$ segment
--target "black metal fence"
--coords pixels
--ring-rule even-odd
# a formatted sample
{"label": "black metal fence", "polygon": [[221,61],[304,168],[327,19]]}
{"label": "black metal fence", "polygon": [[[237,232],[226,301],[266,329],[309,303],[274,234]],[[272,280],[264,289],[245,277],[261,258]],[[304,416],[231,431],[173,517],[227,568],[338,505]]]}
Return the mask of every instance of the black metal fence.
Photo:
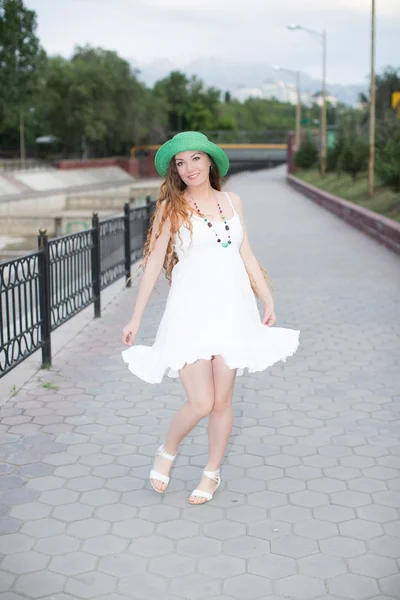
{"label": "black metal fence", "polygon": [[0,378],[37,350],[42,348],[42,366],[51,366],[51,332],[88,306],[94,303],[94,317],[101,317],[101,291],[124,276],[130,287],[131,265],[141,257],[146,236],[155,205],[148,196],[144,207],[133,207],[127,202],[124,206],[124,215],[99,221],[97,213],[93,215],[91,228],[82,232],[66,235],[49,240],[45,230],[41,230],[38,239],[38,251],[0,264]]}

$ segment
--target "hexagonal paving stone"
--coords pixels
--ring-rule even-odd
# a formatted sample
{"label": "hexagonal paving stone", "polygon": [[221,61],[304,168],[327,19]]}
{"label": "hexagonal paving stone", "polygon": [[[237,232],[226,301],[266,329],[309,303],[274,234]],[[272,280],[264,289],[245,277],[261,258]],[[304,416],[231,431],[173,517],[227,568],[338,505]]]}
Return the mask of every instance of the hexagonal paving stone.
{"label": "hexagonal paving stone", "polygon": [[339,530],[342,535],[353,538],[362,540],[366,540],[374,538],[379,536],[383,533],[381,525],[377,523],[370,522],[360,519],[353,519],[339,524]]}
{"label": "hexagonal paving stone", "polygon": [[294,558],[298,558],[310,555],[318,552],[318,544],[313,540],[293,535],[287,535],[271,541],[271,551],[274,553]]}
{"label": "hexagonal paving stone", "polygon": [[105,533],[111,529],[111,524],[102,520],[94,518],[91,518],[83,520],[77,521],[70,523],[67,529],[68,534],[82,539],[86,539],[92,537],[99,536]]}
{"label": "hexagonal paving stone", "polygon": [[251,558],[248,562],[248,572],[252,574],[258,575],[269,578],[273,580],[295,574],[297,570],[296,561],[287,557],[271,553],[271,554],[255,558]]}
{"label": "hexagonal paving stone", "polygon": [[195,573],[188,575],[175,578],[171,583],[171,592],[184,599],[185,600],[207,600],[213,596],[217,595],[219,591],[219,584],[218,580],[202,574]]}
{"label": "hexagonal paving stone", "polygon": [[230,508],[226,511],[226,517],[230,520],[246,524],[261,521],[265,519],[267,514],[266,510],[261,508],[252,506],[250,511],[248,506],[237,506]]}
{"label": "hexagonal paving stone", "polygon": [[365,575],[376,579],[397,573],[399,570],[395,560],[385,557],[369,554],[357,557],[349,560],[349,566],[351,571],[356,574]]}
{"label": "hexagonal paving stone", "polygon": [[28,595],[29,598],[41,599],[45,596],[59,592],[63,590],[65,584],[66,578],[60,575],[46,571],[38,571],[34,573],[20,575],[14,585],[15,592]]}
{"label": "hexagonal paving stone", "polygon": [[121,538],[111,534],[96,537],[86,540],[82,547],[83,551],[91,553],[98,556],[103,556],[118,553],[123,551],[127,548],[128,540],[122,539]]}
{"label": "hexagonal paving stone", "polygon": [[209,523],[204,525],[203,530],[204,534],[209,537],[215,538],[223,541],[245,535],[246,533],[246,529],[244,525],[230,520],[221,520],[214,523]]}
{"label": "hexagonal paving stone", "polygon": [[366,552],[366,548],[364,542],[350,538],[347,538],[343,536],[338,536],[336,537],[328,538],[320,541],[320,546],[322,551],[339,557],[348,558],[357,556]]}
{"label": "hexagonal paving stone", "polygon": [[138,538],[142,536],[147,536],[153,533],[156,524],[137,518],[131,520],[118,522],[113,525],[111,530],[113,534],[121,537],[125,537],[131,540]]}
{"label": "hexagonal paving stone", "polygon": [[214,555],[219,554],[221,550],[221,543],[216,540],[202,536],[196,536],[196,537],[185,539],[178,542],[177,547],[177,551],[181,554],[190,556],[194,558],[201,558]]}
{"label": "hexagonal paving stone", "polygon": [[223,579],[244,573],[246,572],[246,562],[242,559],[237,558],[232,556],[228,556],[221,554],[222,555],[201,559],[199,563],[199,572],[216,578]]}
{"label": "hexagonal paving stone", "polygon": [[343,598],[348,598],[351,600],[364,600],[365,598],[369,598],[375,593],[379,593],[378,587],[376,581],[370,577],[366,577],[349,573],[340,575],[327,582],[329,592],[337,595]]}
{"label": "hexagonal paving stone", "polygon": [[179,509],[175,508],[171,506],[163,505],[158,506],[153,506],[142,508],[140,509],[139,514],[140,518],[152,522],[157,523],[168,522],[175,519],[179,518]]}
{"label": "hexagonal paving stone", "polygon": [[49,518],[43,519],[37,519],[33,521],[27,522],[21,527],[21,532],[31,536],[35,538],[41,538],[50,537],[54,535],[59,535],[66,531],[66,524],[62,522],[55,519]]}
{"label": "hexagonal paving stone", "polygon": [[364,506],[357,509],[357,516],[362,519],[369,521],[373,521],[379,523],[383,523],[397,520],[398,517],[397,512],[394,508],[374,504],[372,505]]}
{"label": "hexagonal paving stone", "polygon": [[223,586],[224,593],[227,593],[231,595],[235,598],[246,600],[256,600],[265,598],[272,593],[272,586],[269,579],[255,575],[248,574],[238,575],[238,576],[226,579]]}
{"label": "hexagonal paving stone", "polygon": [[39,540],[36,544],[35,548],[37,551],[50,556],[57,555],[61,555],[65,553],[74,552],[78,550],[79,544],[79,540],[70,536],[64,535],[59,535],[48,538],[44,538]]}
{"label": "hexagonal paving stone", "polygon": [[75,552],[55,557],[51,561],[48,570],[68,576],[77,575],[94,570],[96,563],[97,557],[91,555],[83,552]]}
{"label": "hexagonal paving stone", "polygon": [[263,508],[269,508],[281,506],[287,504],[287,499],[285,494],[275,492],[267,491],[253,493],[248,495],[248,504],[256,506]]}
{"label": "hexagonal paving stone", "polygon": [[383,593],[393,596],[397,600],[400,587],[400,573],[386,577],[380,578],[379,585]]}
{"label": "hexagonal paving stone", "polygon": [[300,536],[317,540],[326,538],[334,536],[338,534],[338,529],[336,525],[332,523],[325,521],[321,521],[312,519],[307,521],[301,522],[294,524],[293,530],[295,534]]}
{"label": "hexagonal paving stone", "polygon": [[188,557],[177,554],[170,554],[165,556],[152,558],[149,562],[148,569],[150,572],[170,578],[194,573],[196,564],[194,560]]}
{"label": "hexagonal paving stone", "polygon": [[28,536],[18,533],[4,535],[0,537],[0,554],[7,555],[7,554],[20,553],[25,552],[31,550],[34,545],[35,540]]}
{"label": "hexagonal paving stone", "polygon": [[270,540],[287,535],[291,533],[292,528],[291,524],[285,522],[281,522],[274,520],[268,520],[266,521],[262,521],[258,523],[253,523],[249,526],[248,533],[250,536],[257,537],[267,540]]}
{"label": "hexagonal paving stone", "polygon": [[83,493],[81,497],[81,501],[82,503],[97,507],[117,503],[120,497],[120,493],[111,490],[105,489],[101,489],[99,490],[95,490]]}
{"label": "hexagonal paving stone", "polygon": [[119,553],[101,558],[98,565],[98,570],[109,574],[119,578],[131,575],[145,572],[147,565],[147,560],[134,554],[126,553]]}
{"label": "hexagonal paving stone", "polygon": [[158,534],[173,540],[178,540],[193,537],[199,535],[199,525],[195,523],[186,521],[178,520],[171,520],[173,521],[161,523],[157,528],[157,534]]}
{"label": "hexagonal paving stone", "polygon": [[272,519],[281,521],[285,522],[294,523],[307,520],[312,518],[312,514],[310,510],[306,508],[304,508],[297,506],[287,505],[271,509],[271,515]]}
{"label": "hexagonal paving stone", "polygon": [[326,494],[316,492],[316,491],[305,490],[290,494],[290,500],[292,504],[304,507],[311,508],[328,504],[330,503],[329,496]]}
{"label": "hexagonal paving stone", "polygon": [[269,552],[269,543],[266,541],[259,538],[248,536],[241,536],[226,542],[224,546],[224,551],[226,554],[236,556],[242,558],[249,558],[259,556]]}
{"label": "hexagonal paving stone", "polygon": [[[141,537],[133,541],[129,547],[129,551],[144,557],[149,557],[159,556],[171,553],[173,550],[173,545],[171,541],[161,536],[151,535],[145,537]],[[183,554],[187,554],[184,551]]]}
{"label": "hexagonal paving stone", "polygon": [[112,592],[116,589],[117,579],[109,575],[97,571],[93,571],[74,577],[69,577],[65,587],[65,591],[72,595],[74,598],[93,599],[108,592]]}
{"label": "hexagonal paving stone", "polygon": [[371,540],[368,544],[371,551],[380,555],[392,558],[399,559],[400,557],[400,546],[398,538],[391,536],[382,536]]}
{"label": "hexagonal paving stone", "polygon": [[34,572],[44,570],[50,561],[50,558],[42,554],[33,551],[29,552],[10,554],[4,557],[2,564],[2,568],[13,573],[18,574]]}
{"label": "hexagonal paving stone", "polygon": [[303,573],[318,578],[331,578],[344,573],[348,571],[346,563],[344,559],[339,557],[319,553],[309,556],[300,559],[298,563],[300,573]]}
{"label": "hexagonal paving stone", "polygon": [[299,574],[300,575],[293,575],[283,579],[278,580],[276,583],[276,589],[279,594],[294,597],[298,600],[306,600],[314,598],[318,595],[325,593],[325,588],[323,582],[318,579]]}

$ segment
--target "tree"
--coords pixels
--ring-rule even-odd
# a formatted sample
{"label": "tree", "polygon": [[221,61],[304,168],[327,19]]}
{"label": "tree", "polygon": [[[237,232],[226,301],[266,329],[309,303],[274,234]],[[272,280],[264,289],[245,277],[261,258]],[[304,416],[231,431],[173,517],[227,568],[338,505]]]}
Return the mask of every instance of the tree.
{"label": "tree", "polygon": [[112,51],[88,47],[77,47],[71,61],[58,57],[49,59],[46,75],[45,88],[46,92],[43,101],[43,119],[51,132],[64,141],[64,152],[79,154],[83,140],[87,142],[90,153],[96,155],[127,154],[140,129],[140,118],[143,114],[143,104],[146,96],[144,87],[138,81],[129,64]]}
{"label": "tree", "polygon": [[[376,91],[376,119],[379,120],[394,119],[395,115],[391,107],[391,97],[393,92],[400,91],[400,68],[395,68],[390,66],[386,66],[381,74],[377,74],[375,79]],[[359,96],[360,102],[368,106],[369,102],[369,94],[361,93]]]}
{"label": "tree", "polygon": [[307,135],[302,141],[299,149],[296,153],[294,157],[294,162],[297,167],[305,169],[313,167],[316,163],[318,159],[318,150],[311,136]]}
{"label": "tree", "polygon": [[169,126],[172,131],[181,131],[186,129],[186,121],[184,116],[188,105],[189,97],[188,89],[189,81],[185,74],[178,71],[173,71],[165,78],[156,82],[153,89],[155,94],[160,98],[164,98],[167,103],[168,109]]}
{"label": "tree", "polygon": [[346,173],[349,173],[352,177],[354,181],[358,173],[366,169],[368,162],[368,144],[364,139],[358,136],[358,137],[351,138],[346,141],[338,162],[339,169]]}
{"label": "tree", "polygon": [[35,12],[26,8],[22,0],[0,0],[0,78],[1,82],[0,93],[0,132],[5,143],[16,145],[18,138],[18,130],[20,130],[21,155],[24,159],[24,117],[29,108],[34,108],[35,99],[39,88],[41,72],[45,59],[45,52],[41,47],[36,33],[37,25]]}
{"label": "tree", "polygon": [[376,171],[383,184],[387,185],[396,192],[400,192],[400,123],[397,122],[389,128],[388,126],[384,127],[380,130],[377,142],[376,165]]}

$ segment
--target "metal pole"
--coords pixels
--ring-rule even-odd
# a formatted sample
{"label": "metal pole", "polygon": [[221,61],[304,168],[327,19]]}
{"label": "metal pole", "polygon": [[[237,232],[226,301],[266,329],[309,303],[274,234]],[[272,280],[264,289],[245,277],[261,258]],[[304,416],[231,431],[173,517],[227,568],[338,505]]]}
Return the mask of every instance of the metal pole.
{"label": "metal pole", "polygon": [[323,178],[326,173],[326,140],[327,134],[326,111],[326,32],[323,30],[322,37],[322,96],[321,119],[321,129],[320,127],[321,135],[321,174]]}
{"label": "metal pole", "polygon": [[92,238],[93,242],[91,254],[92,284],[94,308],[94,317],[97,318],[101,317],[101,263],[100,240],[100,225],[98,213],[93,213],[92,218]]}
{"label": "metal pole", "polygon": [[51,310],[50,287],[50,264],[47,229],[40,229],[38,239],[38,248],[41,252],[39,258],[39,297],[41,326],[42,348],[42,368],[48,368],[51,364]]}
{"label": "metal pole", "polygon": [[368,176],[368,196],[372,197],[374,193],[374,174],[375,152],[375,98],[376,94],[375,87],[375,0],[372,0],[371,23],[371,63],[370,86],[370,104],[369,127],[369,153]]}
{"label": "metal pole", "polygon": [[23,111],[21,107],[20,110],[20,159],[23,163],[25,160],[25,144],[24,125],[24,120]]}
{"label": "metal pole", "polygon": [[130,215],[130,205],[128,202],[124,204],[124,246],[125,268],[125,279],[127,287],[131,287],[131,248]]}
{"label": "metal pole", "polygon": [[301,134],[301,129],[300,131],[301,123],[301,108],[300,85],[300,75],[298,71],[296,73],[297,101],[296,110],[296,149],[298,150],[300,146]]}

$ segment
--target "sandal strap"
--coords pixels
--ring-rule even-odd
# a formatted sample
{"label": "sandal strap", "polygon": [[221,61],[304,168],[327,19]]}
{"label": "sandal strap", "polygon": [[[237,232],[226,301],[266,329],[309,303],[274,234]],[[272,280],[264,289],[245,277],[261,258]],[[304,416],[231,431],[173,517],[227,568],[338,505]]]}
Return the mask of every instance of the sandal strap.
{"label": "sandal strap", "polygon": [[160,456],[165,459],[172,461],[176,458],[176,455],[173,456],[167,453],[164,449],[164,444],[162,444],[158,449],[156,454]]}
{"label": "sandal strap", "polygon": [[204,470],[203,473],[205,476],[218,483],[220,480],[220,469],[219,469],[215,471],[210,471]]}
{"label": "sandal strap", "polygon": [[162,482],[169,485],[170,477],[163,474],[155,470],[151,470],[150,475],[150,479],[154,479]]}
{"label": "sandal strap", "polygon": [[204,491],[196,489],[191,494],[191,496],[199,497],[204,498],[207,500],[211,500],[213,496],[211,493]]}

